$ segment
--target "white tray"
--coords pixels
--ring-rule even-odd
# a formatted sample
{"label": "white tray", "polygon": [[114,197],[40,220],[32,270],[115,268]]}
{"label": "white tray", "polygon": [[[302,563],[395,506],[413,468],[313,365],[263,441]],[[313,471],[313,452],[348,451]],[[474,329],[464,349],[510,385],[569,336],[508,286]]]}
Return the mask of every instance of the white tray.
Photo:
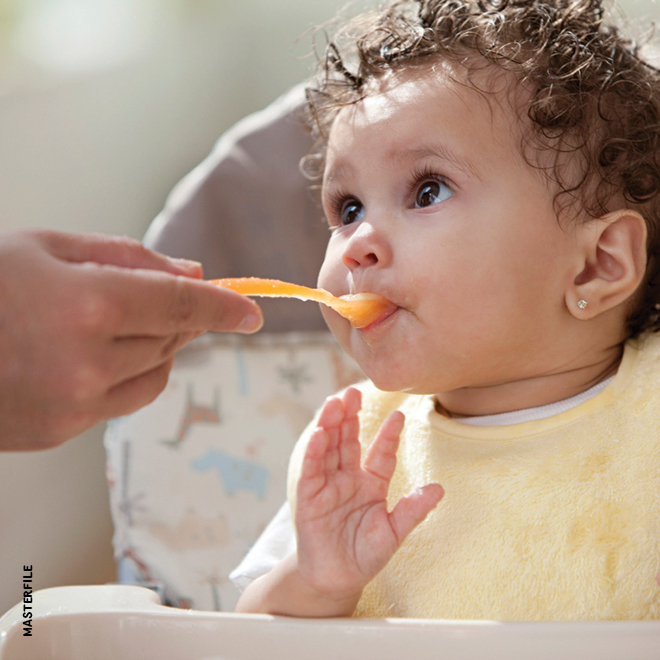
{"label": "white tray", "polygon": [[394,619],[376,620],[345,619],[333,620],[309,620],[278,617],[178,610],[161,606],[155,594],[144,588],[112,585],[108,586],[62,587],[34,592],[32,637],[23,637],[23,607],[20,603],[0,619],[0,660],[259,660],[277,659],[290,660],[478,660],[660,660],[660,622],[518,623]]}

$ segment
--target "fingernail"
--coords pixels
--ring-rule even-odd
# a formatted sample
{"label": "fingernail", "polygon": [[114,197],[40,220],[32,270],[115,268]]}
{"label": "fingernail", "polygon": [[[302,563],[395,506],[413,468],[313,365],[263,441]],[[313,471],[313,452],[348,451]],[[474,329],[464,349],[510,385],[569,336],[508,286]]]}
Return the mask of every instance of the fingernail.
{"label": "fingernail", "polygon": [[188,274],[192,274],[201,277],[202,271],[202,266],[200,262],[192,260],[176,258],[169,258],[170,262],[177,268],[183,271]]}
{"label": "fingernail", "polygon": [[252,333],[258,331],[262,327],[263,323],[263,317],[256,313],[249,313],[240,323],[237,328],[237,332],[248,333]]}

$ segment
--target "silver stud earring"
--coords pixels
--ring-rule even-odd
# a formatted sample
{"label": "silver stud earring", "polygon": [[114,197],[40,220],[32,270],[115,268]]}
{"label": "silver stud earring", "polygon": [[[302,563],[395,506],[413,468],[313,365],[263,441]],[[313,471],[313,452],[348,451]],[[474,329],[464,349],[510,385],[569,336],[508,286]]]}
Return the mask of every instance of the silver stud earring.
{"label": "silver stud earring", "polygon": [[581,309],[585,309],[587,307],[588,303],[586,300],[582,299],[581,299],[577,302],[577,306]]}

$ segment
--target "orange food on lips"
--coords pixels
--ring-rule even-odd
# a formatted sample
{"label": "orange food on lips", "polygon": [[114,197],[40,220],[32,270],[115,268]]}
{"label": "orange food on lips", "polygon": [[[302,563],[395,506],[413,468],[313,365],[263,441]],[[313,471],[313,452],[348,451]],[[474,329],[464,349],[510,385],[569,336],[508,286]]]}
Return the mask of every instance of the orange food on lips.
{"label": "orange food on lips", "polygon": [[241,294],[249,296],[276,297],[291,297],[303,300],[313,300],[331,307],[342,316],[348,319],[353,327],[360,328],[368,326],[390,309],[394,307],[392,303],[385,298],[375,293],[360,293],[339,298],[322,289],[315,289],[278,280],[251,277],[249,278],[229,278],[209,280],[213,284],[231,289]]}

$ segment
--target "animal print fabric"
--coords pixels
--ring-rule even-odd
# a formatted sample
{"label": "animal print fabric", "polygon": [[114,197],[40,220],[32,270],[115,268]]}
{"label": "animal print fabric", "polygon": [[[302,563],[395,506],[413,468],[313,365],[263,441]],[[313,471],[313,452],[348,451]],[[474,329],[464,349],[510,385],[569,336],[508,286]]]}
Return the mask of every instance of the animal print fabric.
{"label": "animal print fabric", "polygon": [[153,587],[169,605],[206,610],[232,610],[239,594],[228,578],[286,498],[287,463],[293,445],[325,397],[363,378],[357,366],[338,347],[328,332],[244,337],[217,335],[203,336],[178,353],[166,390],[148,407],[110,423],[105,438],[111,509],[115,527],[114,546],[120,581]]}

